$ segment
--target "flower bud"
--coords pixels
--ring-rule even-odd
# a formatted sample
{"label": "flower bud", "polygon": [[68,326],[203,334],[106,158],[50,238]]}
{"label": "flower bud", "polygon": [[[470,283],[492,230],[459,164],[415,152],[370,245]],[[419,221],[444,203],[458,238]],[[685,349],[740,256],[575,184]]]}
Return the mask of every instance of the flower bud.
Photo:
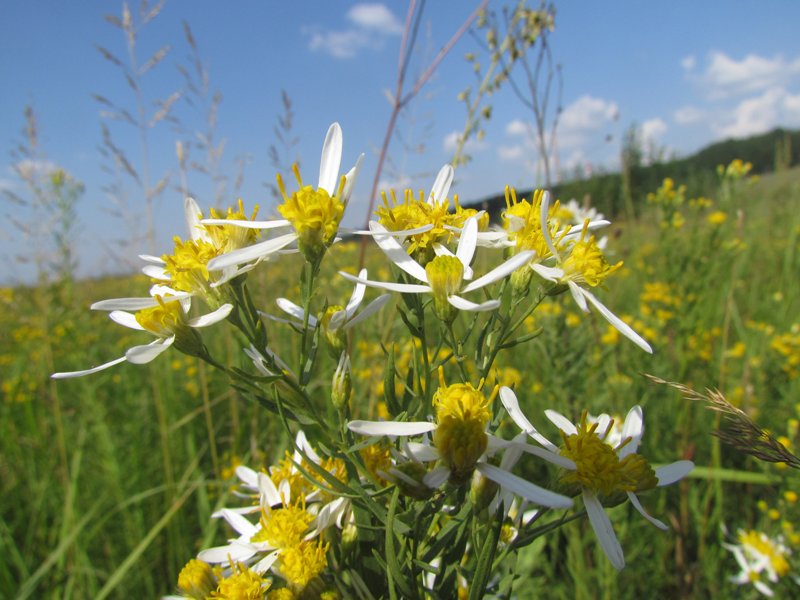
{"label": "flower bud", "polygon": [[334,407],[341,411],[347,405],[352,394],[352,386],[350,368],[350,359],[346,352],[342,352],[338,365],[332,380],[331,399]]}

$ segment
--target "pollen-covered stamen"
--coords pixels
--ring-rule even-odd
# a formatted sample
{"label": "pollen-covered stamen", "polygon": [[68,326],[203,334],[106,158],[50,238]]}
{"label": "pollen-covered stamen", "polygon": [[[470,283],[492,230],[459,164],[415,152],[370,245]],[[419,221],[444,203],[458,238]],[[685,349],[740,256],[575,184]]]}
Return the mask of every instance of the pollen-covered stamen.
{"label": "pollen-covered stamen", "polygon": [[[576,434],[567,435],[562,432],[564,444],[560,454],[576,462],[576,470],[566,471],[562,476],[562,483],[569,488],[585,489],[597,494],[608,497],[627,492],[639,492],[656,487],[658,481],[652,468],[644,458],[637,454],[631,454],[620,460],[616,449],[604,441],[613,426],[613,421],[609,423],[604,432],[597,433],[598,423],[588,424],[588,413],[584,412]],[[620,446],[624,446],[631,439],[627,438]]]}
{"label": "pollen-covered stamen", "polygon": [[432,399],[436,414],[437,427],[433,435],[433,442],[439,453],[442,461],[451,471],[451,479],[457,483],[462,483],[471,475],[478,460],[486,449],[488,442],[486,427],[491,417],[490,404],[496,394],[497,389],[488,400],[481,391],[468,383],[459,383],[446,386],[440,371],[440,386]]}
{"label": "pollen-covered stamen", "polygon": [[279,556],[279,564],[280,572],[292,587],[301,590],[322,573],[328,564],[326,553],[330,545],[321,541],[306,541],[294,546],[285,549]]}
{"label": "pollen-covered stamen", "polygon": [[135,313],[135,319],[143,328],[161,338],[168,338],[174,335],[178,335],[189,328],[186,315],[180,302],[176,301],[165,302],[161,296],[154,296],[159,305],[153,307],[141,310]]}
{"label": "pollen-covered stamen", "polygon": [[261,527],[252,537],[250,541],[254,543],[259,542],[268,542],[272,547],[281,549],[297,545],[303,541],[315,517],[306,510],[305,500],[302,496],[295,503],[287,504],[282,507],[269,509],[262,508],[262,514],[260,520]]}
{"label": "pollen-covered stamen", "polygon": [[587,238],[589,222],[588,218],[584,223],[580,239],[572,245],[569,255],[564,261],[563,266],[565,277],[579,284],[586,284],[593,287],[600,285],[608,276],[623,266],[621,261],[612,266],[607,262],[593,235]]}
{"label": "pollen-covered stamen", "polygon": [[220,250],[212,243],[200,240],[192,240],[182,241],[179,237],[174,238],[175,245],[173,254],[161,257],[165,263],[164,271],[170,275],[170,286],[174,289],[191,293],[198,293],[205,295],[210,292],[210,277],[207,265],[210,260],[220,254]]}

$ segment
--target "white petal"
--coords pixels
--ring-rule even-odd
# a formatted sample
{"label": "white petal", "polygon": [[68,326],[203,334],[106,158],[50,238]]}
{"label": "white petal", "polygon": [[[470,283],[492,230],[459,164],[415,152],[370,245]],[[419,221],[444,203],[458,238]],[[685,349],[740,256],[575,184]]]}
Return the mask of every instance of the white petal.
{"label": "white petal", "polygon": [[553,508],[570,508],[573,504],[572,499],[545,489],[484,461],[477,464],[477,470],[482,474],[507,490],[531,502]]}
{"label": "white petal", "polygon": [[546,417],[562,431],[568,435],[572,435],[577,434],[577,429],[574,424],[561,414],[551,409],[547,409],[545,412]]}
{"label": "white petal", "polygon": [[133,364],[145,364],[150,362],[170,347],[174,341],[174,336],[164,339],[159,339],[149,344],[145,345],[135,346],[126,351],[125,359]]}
{"label": "white petal", "polygon": [[[348,204],[353,189],[364,157],[363,152],[358,158],[354,166],[345,176],[345,183],[340,200],[346,205]],[[339,232],[342,232],[341,228]]]}
{"label": "white petal", "polygon": [[188,326],[195,328],[203,328],[217,323],[227,318],[233,308],[233,304],[227,303],[221,306],[213,312],[188,320]]}
{"label": "white petal", "polygon": [[623,552],[609,519],[604,510],[602,505],[593,493],[584,489],[583,494],[584,504],[592,527],[603,550],[616,569],[621,570],[625,565],[625,561]]}
{"label": "white petal", "polygon": [[440,466],[433,469],[423,477],[423,482],[428,488],[435,489],[441,486],[450,478],[451,471],[448,467]]}
{"label": "white petal", "polygon": [[539,263],[533,263],[529,266],[540,276],[547,281],[558,282],[564,277],[564,273],[563,269],[543,265]]}
{"label": "white petal", "polygon": [[[361,283],[357,283],[354,287],[354,289],[350,299],[344,309],[345,314],[348,319],[354,315],[358,307],[363,300],[365,294],[366,286]],[[368,279],[368,272],[366,268],[362,268],[357,276],[362,279]],[[331,322],[333,322],[337,312],[331,318]]]}
{"label": "white petal", "polygon": [[186,197],[184,201],[184,211],[188,230],[191,240],[195,241],[200,240],[205,241],[209,241],[207,233],[200,222],[202,215],[202,211],[194,199],[190,197]]}
{"label": "white petal", "polygon": [[237,476],[244,484],[253,489],[257,489],[258,481],[258,473],[252,469],[244,465],[240,465],[234,470]]}
{"label": "white petal", "polygon": [[126,357],[124,356],[92,368],[84,370],[72,372],[59,372],[51,375],[51,379],[63,379],[80,377],[98,372],[106,369],[126,361]]}
{"label": "white petal", "polygon": [[630,492],[626,492],[629,499],[638,512],[655,526],[665,531],[669,529],[667,525],[658,519],[653,517],[647,513],[641,504],[638,498],[635,493]]}
{"label": "white petal", "polygon": [[572,460],[559,454],[559,453],[543,448],[527,444],[520,444],[520,449],[526,453],[531,454],[567,470],[573,471],[577,469],[576,463]]}
{"label": "white petal", "polygon": [[608,309],[594,296],[586,290],[582,290],[585,296],[597,309],[606,320],[622,334],[648,353],[652,353],[653,351],[650,345],[629,326],[616,316]]}
{"label": "white petal", "polygon": [[280,550],[275,550],[266,555],[265,557],[253,565],[252,570],[260,575],[264,575],[278,559],[280,555]]}
{"label": "white petal", "polygon": [[573,298],[580,309],[584,312],[588,312],[588,307],[586,299],[584,295],[584,290],[573,281],[567,281],[568,287]]}
{"label": "white petal", "polygon": [[198,558],[203,561],[211,564],[228,563],[230,561],[239,562],[247,560],[257,553],[253,546],[240,543],[234,541],[230,545],[211,548],[203,550],[198,554]]}
{"label": "white petal", "polygon": [[270,507],[282,504],[283,500],[277,487],[270,477],[264,473],[257,473],[258,487],[261,499],[261,504],[266,507]]}
{"label": "white petal", "polygon": [[320,167],[318,188],[327,191],[332,197],[337,192],[338,184],[338,176],[341,160],[343,141],[341,126],[336,122],[329,127],[322,149]]}
{"label": "white petal", "polygon": [[202,225],[228,225],[235,226],[247,229],[254,229],[265,230],[289,226],[292,224],[287,219],[276,219],[260,221],[244,219],[240,220],[232,219],[212,219],[210,218],[201,220]]}
{"label": "white petal", "polygon": [[363,280],[343,271],[339,271],[339,274],[350,281],[359,282],[363,283],[368,286],[403,293],[427,293],[431,292],[430,286],[418,284],[408,284],[388,282],[381,282],[369,280]]}
{"label": "white petal", "polygon": [[441,203],[446,198],[454,178],[454,168],[449,164],[442,166],[433,184],[432,190],[428,198],[428,204]]}
{"label": "white petal", "polygon": [[436,424],[429,422],[408,422],[386,421],[369,421],[355,420],[348,423],[348,428],[355,433],[368,436],[405,436],[418,435],[432,431],[436,429]]}
{"label": "white petal", "polygon": [[298,236],[294,233],[290,233],[262,242],[246,247],[238,249],[211,259],[207,265],[208,271],[219,271],[231,266],[237,265],[262,258],[277,251],[293,242]]}
{"label": "white petal", "polygon": [[694,469],[694,462],[686,460],[681,460],[655,469],[655,474],[658,480],[658,487],[672,484],[686,477]]}
{"label": "white petal", "polygon": [[460,237],[456,251],[456,255],[464,267],[468,268],[474,256],[477,243],[478,224],[476,215],[467,219]]}
{"label": "white petal", "polygon": [[401,269],[413,277],[428,284],[427,275],[424,268],[409,256],[405,249],[391,236],[386,234],[386,229],[379,223],[374,221],[370,221],[369,226],[373,234],[373,238],[389,259]]}
{"label": "white petal", "polygon": [[461,290],[464,293],[481,288],[505,277],[528,262],[534,255],[535,251],[526,251],[515,255],[488,273],[477,279],[466,286]]}
{"label": "white petal", "polygon": [[[279,308],[302,323],[304,320],[305,313],[302,308],[289,300],[284,298],[279,298],[275,301]],[[309,319],[308,322],[311,327],[316,327],[317,323],[317,319],[313,315],[309,315]]]}
{"label": "white petal", "polygon": [[257,532],[256,526],[240,514],[229,510],[230,509],[223,509],[219,511],[220,516],[226,520],[237,533],[250,537]]}
{"label": "white petal", "polygon": [[494,310],[500,306],[501,302],[498,300],[490,300],[480,304],[476,304],[458,296],[453,295],[447,297],[448,302],[457,309],[466,311],[475,312]]}
{"label": "white petal", "polygon": [[344,325],[343,329],[347,330],[366,319],[373,314],[378,311],[390,300],[391,296],[390,294],[382,294],[365,307],[357,316],[351,319]]}
{"label": "white petal", "polygon": [[172,278],[166,271],[163,266],[157,265],[146,265],[141,270],[144,275],[152,279],[163,280],[168,281]]}
{"label": "white petal", "polygon": [[152,296],[147,298],[125,298],[111,299],[95,302],[89,307],[93,310],[105,310],[110,311],[114,310],[135,311],[153,307],[158,305],[158,301]]}
{"label": "white petal", "polygon": [[434,446],[417,442],[409,442],[403,446],[409,457],[419,462],[427,462],[437,460],[440,456],[438,451]]}
{"label": "white petal", "polygon": [[160,257],[146,254],[141,254],[137,256],[144,261],[163,266],[167,263]]}
{"label": "white petal", "polygon": [[643,413],[640,405],[635,405],[627,414],[623,425],[621,433],[623,440],[626,438],[631,438],[631,441],[618,451],[618,455],[620,459],[637,451],[644,431],[643,420]]}
{"label": "white petal", "polygon": [[125,311],[115,310],[109,313],[109,318],[115,322],[126,327],[137,330],[144,330],[137,320],[134,314]]}
{"label": "white petal", "polygon": [[518,400],[514,392],[510,388],[503,386],[500,390],[499,395],[502,403],[511,418],[520,429],[542,445],[552,451],[557,453],[557,447],[541,434],[536,429],[520,409]]}
{"label": "white petal", "polygon": [[[413,229],[392,231],[386,230],[381,235],[386,235],[404,238],[408,236],[426,232],[434,228],[433,224],[427,224]],[[340,231],[350,234],[357,235],[365,235],[374,236],[375,232],[371,230],[365,230],[343,229],[340,228]]]}

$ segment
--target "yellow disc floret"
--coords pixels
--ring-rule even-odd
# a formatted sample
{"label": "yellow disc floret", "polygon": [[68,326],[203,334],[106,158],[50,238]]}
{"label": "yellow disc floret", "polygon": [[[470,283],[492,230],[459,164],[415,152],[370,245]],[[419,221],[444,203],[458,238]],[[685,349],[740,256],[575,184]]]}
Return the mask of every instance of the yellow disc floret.
{"label": "yellow disc floret", "polygon": [[612,419],[605,431],[598,433],[598,423],[588,424],[588,413],[584,412],[576,434],[568,435],[562,434],[565,443],[560,454],[576,462],[576,470],[566,471],[562,476],[562,483],[575,492],[586,489],[609,498],[624,492],[641,492],[656,487],[658,481],[652,468],[642,456],[632,453],[620,460],[617,450],[626,443],[631,442],[629,438],[624,439],[616,449],[607,443],[606,439],[613,426]]}
{"label": "yellow disc floret", "polygon": [[179,574],[178,579],[178,588],[184,594],[195,600],[206,600],[212,592],[217,586],[217,580],[210,565],[198,559],[191,559],[183,568]]}
{"label": "yellow disc floret", "polygon": [[579,284],[586,284],[593,287],[600,285],[608,276],[623,266],[621,261],[612,266],[607,262],[593,235],[586,238],[588,231],[588,219],[584,224],[580,239],[572,245],[569,256],[565,260],[563,266],[565,277]]}
{"label": "yellow disc floret", "polygon": [[781,544],[770,539],[766,534],[757,532],[753,530],[747,531],[740,531],[738,535],[739,541],[743,546],[752,552],[768,558],[772,568],[778,576],[785,576],[790,571],[790,566],[787,560],[787,549]]}
{"label": "yellow disc floret", "polygon": [[319,261],[326,250],[334,241],[345,207],[340,197],[344,184],[344,177],[341,181],[338,193],[332,197],[324,188],[315,188],[310,185],[303,185],[297,165],[292,166],[300,189],[288,197],[282,178],[278,175],[278,184],[285,202],[277,207],[282,216],[290,222],[298,236],[298,247],[309,262],[315,263]]}
{"label": "yellow disc floret", "polygon": [[173,335],[177,335],[188,328],[187,320],[183,307],[179,301],[166,301],[160,296],[156,296],[159,305],[153,307],[141,310],[135,313],[135,319],[144,329],[162,338],[167,338]]}
{"label": "yellow disc floret", "polygon": [[[215,248],[222,254],[241,248],[252,245],[258,237],[258,230],[234,225],[202,225]],[[238,199],[238,210],[228,207],[226,214],[221,214],[214,208],[210,208],[210,219],[244,220],[255,220],[259,209],[258,205],[255,206],[252,215],[248,218],[244,211],[243,201]]]}
{"label": "yellow disc floret", "polygon": [[436,414],[437,427],[433,435],[433,442],[439,453],[442,461],[451,471],[451,479],[458,484],[466,481],[472,473],[478,460],[486,449],[488,442],[486,427],[491,417],[490,404],[494,397],[487,399],[481,391],[468,383],[459,383],[445,386],[442,374],[440,370],[440,386],[432,399]]}
{"label": "yellow disc floret", "polygon": [[231,575],[225,578],[220,581],[216,590],[208,598],[215,600],[262,600],[265,592],[267,591],[270,585],[270,580],[265,579],[244,565],[240,563],[235,566]]}
{"label": "yellow disc floret", "polygon": [[173,254],[161,256],[165,263],[164,271],[170,275],[170,286],[176,290],[205,295],[211,291],[210,284],[210,276],[207,266],[208,262],[220,254],[220,250],[211,243],[200,240],[193,240],[183,241],[175,236],[174,241],[175,245]]}
{"label": "yellow disc floret", "polygon": [[303,541],[315,517],[306,510],[305,501],[302,496],[298,501],[280,508],[268,509],[262,509],[262,515],[260,521],[261,527],[257,533],[252,536],[251,542],[266,542],[275,548],[284,548],[296,545]]}
{"label": "yellow disc floret", "polygon": [[432,289],[434,301],[434,311],[440,319],[447,322],[452,321],[458,312],[448,301],[448,297],[460,291],[463,280],[464,267],[460,260],[454,256],[442,255],[431,260],[425,267],[428,282]]}
{"label": "yellow disc floret", "polygon": [[290,585],[302,589],[322,573],[328,564],[326,555],[329,545],[320,541],[307,541],[291,547],[281,552],[279,559],[280,572]]}

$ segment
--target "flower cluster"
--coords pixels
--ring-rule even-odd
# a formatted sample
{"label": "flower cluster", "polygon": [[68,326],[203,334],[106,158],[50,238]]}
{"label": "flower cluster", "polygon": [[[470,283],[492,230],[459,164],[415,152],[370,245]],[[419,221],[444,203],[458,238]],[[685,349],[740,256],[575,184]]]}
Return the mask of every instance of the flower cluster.
{"label": "flower cluster", "polygon": [[[686,460],[655,468],[639,452],[643,435],[643,409],[635,405],[623,420],[583,412],[576,424],[552,409],[544,414],[560,430],[561,444],[554,444],[533,426],[512,388],[525,378],[519,370],[500,367],[498,355],[533,340],[541,332],[533,313],[562,310],[551,300],[565,293],[583,313],[595,308],[612,332],[650,353],[651,345],[596,297],[623,264],[609,261],[594,232],[608,224],[602,215],[572,203],[562,206],[543,190],[522,199],[509,187],[499,225],[490,226],[487,212],[461,207],[455,194],[449,200],[454,168],[443,166],[429,194],[406,191],[401,203],[391,191],[365,231],[348,232],[367,237],[388,261],[374,267],[341,270],[336,285],[323,286],[325,259],[346,231],[342,225],[362,160],[341,177],[342,129],[333,123],[324,139],[317,186],[309,185],[294,167],[297,189],[291,192],[279,174],[280,218],[256,221],[256,211],[248,219],[242,206],[205,217],[194,200],[185,201],[190,239],[176,239],[173,254],[144,258],[152,286],[148,297],[108,300],[94,304],[118,323],[154,334],[152,344],[131,348],[124,357],[84,371],[55,374],[56,378],[90,374],[124,361],[143,364],[172,346],[223,371],[241,395],[268,409],[295,444],[282,460],[261,471],[236,466],[238,505],[227,505],[212,513],[233,533],[224,544],[201,550],[179,575],[177,587],[182,598],[239,598],[362,597],[367,590],[376,597],[451,597],[457,588],[475,595],[493,589],[492,567],[499,549],[511,554],[563,523],[581,505],[609,561],[620,570],[626,561],[605,509],[627,501],[657,528],[668,528],[644,509],[642,496],[685,477],[694,465]],[[275,301],[283,316],[260,307],[249,290],[249,271],[290,254],[300,261],[294,285]],[[245,359],[232,366],[210,352],[199,330],[223,321],[235,328]],[[383,310],[384,332],[378,344],[362,343],[366,323]],[[355,284],[348,301],[337,296],[344,281]],[[189,316],[195,302],[208,306],[209,314]],[[363,401],[375,387],[381,392],[378,403]],[[391,302],[400,320],[386,319]],[[572,313],[569,327],[578,327],[582,320]],[[384,292],[365,302],[372,287]]]}

